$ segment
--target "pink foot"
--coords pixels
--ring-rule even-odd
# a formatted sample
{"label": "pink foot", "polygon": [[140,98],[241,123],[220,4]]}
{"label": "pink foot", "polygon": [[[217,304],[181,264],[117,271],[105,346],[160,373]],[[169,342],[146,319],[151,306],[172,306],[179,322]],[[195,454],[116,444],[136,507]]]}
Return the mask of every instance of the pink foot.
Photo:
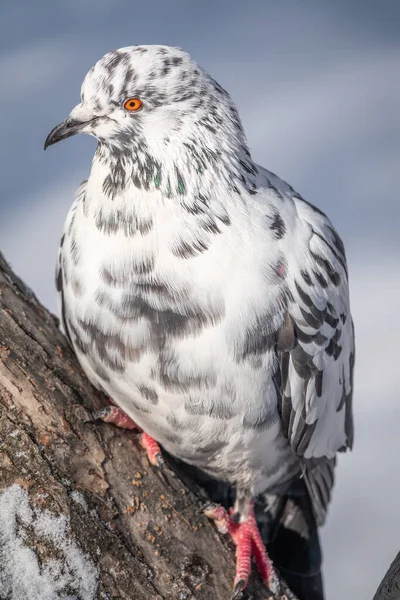
{"label": "pink foot", "polygon": [[146,432],[142,432],[140,442],[142,446],[146,452],[149,462],[154,466],[162,468],[164,462],[159,444],[150,436]]}
{"label": "pink foot", "polygon": [[215,521],[218,530],[222,533],[228,533],[232,538],[236,546],[236,574],[234,582],[234,588],[231,600],[238,598],[248,583],[251,572],[251,558],[254,557],[258,569],[265,584],[269,589],[271,581],[274,577],[274,571],[263,542],[256,522],[253,505],[247,518],[241,522],[238,523],[233,520],[232,515],[235,509],[230,509],[229,514],[222,506],[210,504],[204,510],[205,515],[209,518]]}
{"label": "pink foot", "polygon": [[95,413],[94,418],[102,420],[104,422],[113,424],[121,428],[131,430],[137,430],[140,434],[140,443],[146,452],[149,462],[154,466],[161,468],[164,462],[159,444],[145,432],[121,409],[114,405],[103,408]]}
{"label": "pink foot", "polygon": [[141,428],[121,409],[116,406],[112,405],[113,406],[108,406],[100,410],[95,413],[95,419],[99,419],[106,423],[110,423],[115,425],[120,428],[125,429],[132,430],[134,429],[140,432],[142,432]]}

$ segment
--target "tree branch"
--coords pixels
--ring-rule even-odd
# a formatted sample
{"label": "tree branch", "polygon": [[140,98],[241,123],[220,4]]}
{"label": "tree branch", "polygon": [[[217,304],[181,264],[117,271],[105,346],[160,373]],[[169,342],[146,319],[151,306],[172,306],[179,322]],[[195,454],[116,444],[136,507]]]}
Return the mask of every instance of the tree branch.
{"label": "tree branch", "polygon": [[[57,598],[77,597],[87,600],[94,598],[149,600],[197,599],[202,600],[229,599],[234,576],[234,551],[198,509],[205,501],[204,492],[185,476],[167,466],[165,478],[150,467],[134,433],[119,430],[112,425],[91,423],[91,412],[106,404],[104,397],[95,391],[83,374],[75,357],[57,327],[56,320],[15,275],[0,254],[0,503],[5,525],[0,530],[0,597],[18,599],[15,580],[31,589],[38,583],[31,578],[34,566],[41,589],[37,598],[45,598],[45,583],[59,587]],[[243,597],[258,600],[266,598],[294,598],[289,591],[271,597],[255,575]],[[17,550],[29,561],[30,570],[21,559],[13,562],[10,557]]]}
{"label": "tree branch", "polygon": [[373,600],[398,600],[400,597],[400,551],[391,564],[382,581],[378,588]]}

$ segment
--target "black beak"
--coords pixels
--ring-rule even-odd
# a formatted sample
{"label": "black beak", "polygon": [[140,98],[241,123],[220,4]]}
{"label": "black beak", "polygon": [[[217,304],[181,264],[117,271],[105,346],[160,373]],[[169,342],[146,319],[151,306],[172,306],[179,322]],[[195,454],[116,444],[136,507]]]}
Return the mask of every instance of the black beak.
{"label": "black beak", "polygon": [[69,117],[67,119],[55,127],[46,138],[44,146],[45,151],[49,146],[78,133],[90,122],[94,121],[94,119],[85,122],[74,120]]}

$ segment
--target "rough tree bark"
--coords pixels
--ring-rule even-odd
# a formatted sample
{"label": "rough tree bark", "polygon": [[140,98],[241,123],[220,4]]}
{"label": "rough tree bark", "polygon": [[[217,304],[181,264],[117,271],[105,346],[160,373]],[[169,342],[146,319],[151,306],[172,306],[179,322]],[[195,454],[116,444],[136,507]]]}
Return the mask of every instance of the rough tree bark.
{"label": "rough tree bark", "polygon": [[[92,423],[90,412],[106,404],[106,399],[94,390],[81,371],[77,361],[57,327],[56,320],[15,275],[0,254],[0,494],[14,484],[26,491],[32,510],[46,511],[67,517],[72,537],[94,566],[97,578],[95,598],[142,600],[229,599],[234,575],[234,549],[217,532],[214,526],[198,511],[205,500],[200,489],[184,475],[168,466],[164,477],[150,467],[134,433],[120,430],[111,425]],[[49,559],[59,557],[60,549],[49,537],[38,539],[28,526],[26,542],[44,568]],[[255,600],[279,597],[270,595],[255,574],[243,597]],[[295,598],[287,589],[279,598]],[[2,552],[0,561],[8,559]],[[0,564],[0,575],[6,566]]]}
{"label": "rough tree bark", "polygon": [[373,600],[399,600],[400,596],[400,551],[396,556],[385,575],[381,583],[378,588]]}

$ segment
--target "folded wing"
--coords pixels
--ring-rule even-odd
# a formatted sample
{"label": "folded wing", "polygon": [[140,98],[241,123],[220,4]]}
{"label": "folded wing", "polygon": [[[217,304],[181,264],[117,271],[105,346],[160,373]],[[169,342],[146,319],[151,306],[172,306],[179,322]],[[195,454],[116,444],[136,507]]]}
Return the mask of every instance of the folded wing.
{"label": "folded wing", "polygon": [[285,324],[278,337],[277,350],[279,363],[280,409],[283,430],[292,447],[304,461],[304,473],[319,524],[323,522],[332,487],[336,452],[352,447],[353,437],[352,402],[354,354],[354,330],[350,312],[347,270],[343,244],[326,216],[317,209],[297,197],[295,201],[300,225],[293,246],[297,251],[289,253],[287,269],[288,303]]}

